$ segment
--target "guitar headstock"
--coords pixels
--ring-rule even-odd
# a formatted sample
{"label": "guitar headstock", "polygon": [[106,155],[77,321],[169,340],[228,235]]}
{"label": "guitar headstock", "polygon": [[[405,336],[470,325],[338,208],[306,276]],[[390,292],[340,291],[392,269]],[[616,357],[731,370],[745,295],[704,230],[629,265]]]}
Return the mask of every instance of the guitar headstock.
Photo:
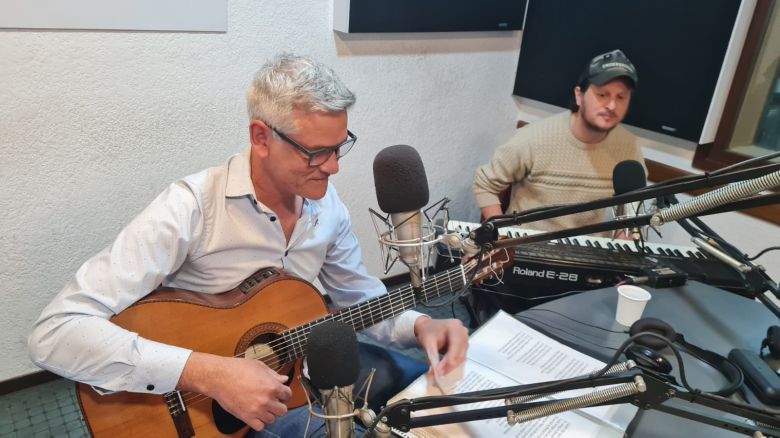
{"label": "guitar headstock", "polygon": [[500,273],[507,265],[511,266],[514,261],[514,253],[511,249],[502,248],[489,251],[484,254],[480,261],[477,255],[463,264],[469,278],[473,275],[472,283],[480,283],[484,280]]}

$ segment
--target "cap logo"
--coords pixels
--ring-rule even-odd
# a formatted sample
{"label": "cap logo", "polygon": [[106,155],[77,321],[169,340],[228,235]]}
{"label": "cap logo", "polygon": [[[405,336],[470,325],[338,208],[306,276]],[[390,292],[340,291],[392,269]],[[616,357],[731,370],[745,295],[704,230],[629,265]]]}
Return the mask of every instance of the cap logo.
{"label": "cap logo", "polygon": [[636,69],[623,53],[619,49],[594,57],[590,62],[581,78],[588,78],[594,83],[601,85],[619,76],[628,76],[635,87],[638,80]]}
{"label": "cap logo", "polygon": [[601,65],[601,68],[603,69],[618,68],[632,71],[635,70],[628,65],[624,63],[618,62],[608,62],[610,63],[605,63]]}

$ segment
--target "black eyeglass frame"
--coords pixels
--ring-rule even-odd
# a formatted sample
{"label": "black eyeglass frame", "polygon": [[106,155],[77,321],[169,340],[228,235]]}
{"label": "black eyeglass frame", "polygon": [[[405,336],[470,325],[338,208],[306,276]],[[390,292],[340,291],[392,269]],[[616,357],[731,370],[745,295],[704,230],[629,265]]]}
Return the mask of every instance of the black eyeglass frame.
{"label": "black eyeglass frame", "polygon": [[[268,125],[276,135],[280,137],[284,141],[308,157],[308,167],[317,167],[327,162],[331,155],[335,153],[338,160],[346,155],[352,148],[357,140],[357,136],[347,129],[347,139],[338,145],[329,147],[325,147],[312,151],[302,146],[272,126]],[[348,144],[349,146],[344,149]],[[322,161],[316,162],[318,160]]]}

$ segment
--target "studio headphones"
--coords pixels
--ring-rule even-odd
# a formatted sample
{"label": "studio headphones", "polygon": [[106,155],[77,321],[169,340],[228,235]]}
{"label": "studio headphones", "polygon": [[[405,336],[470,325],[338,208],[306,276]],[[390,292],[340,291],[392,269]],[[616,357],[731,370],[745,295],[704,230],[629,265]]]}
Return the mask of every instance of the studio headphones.
{"label": "studio headphones", "polygon": [[[726,396],[730,395],[742,385],[744,377],[742,371],[733,363],[725,357],[711,351],[706,350],[689,343],[667,323],[657,318],[642,318],[634,323],[629,330],[629,334],[633,336],[643,332],[649,332],[662,336],[694,357],[721,372],[729,382],[724,387],[716,391],[710,391],[711,394]],[[633,360],[642,368],[666,374],[671,373],[672,365],[659,352],[668,346],[664,341],[653,336],[641,336],[624,352],[627,358]],[[776,352],[780,353],[780,327],[774,326],[769,329],[775,329],[772,345],[767,346],[773,354]]]}
{"label": "studio headphones", "polygon": [[767,348],[772,358],[780,359],[780,326],[775,326],[768,327],[766,338],[761,342],[760,355],[763,359],[764,356],[764,349]]}

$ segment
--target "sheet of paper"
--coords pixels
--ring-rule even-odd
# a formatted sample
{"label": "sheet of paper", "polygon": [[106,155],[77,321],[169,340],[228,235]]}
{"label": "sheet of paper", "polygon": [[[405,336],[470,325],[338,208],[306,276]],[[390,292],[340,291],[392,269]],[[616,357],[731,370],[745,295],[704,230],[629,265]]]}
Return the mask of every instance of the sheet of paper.
{"label": "sheet of paper", "polygon": [[[468,358],[490,368],[511,378],[519,384],[524,384],[565,379],[583,375],[602,369],[605,363],[586,355],[556,341],[524,324],[505,312],[499,311],[493,318],[474,333],[470,339]],[[580,412],[590,415],[595,421],[602,421],[622,430],[625,430],[638,409],[631,405],[611,405],[581,409]],[[580,391],[569,391],[556,397],[570,397],[591,392],[594,389],[584,389]]]}
{"label": "sheet of paper", "polygon": [[[413,399],[425,396],[463,393],[473,391],[562,379],[582,375],[602,368],[604,363],[576,351],[532,329],[504,312],[500,312],[472,335],[466,362],[461,368],[446,376],[435,378],[428,374],[421,376],[389,402],[405,398]],[[629,405],[613,405],[567,412],[520,424],[509,426],[505,418],[466,422],[413,429],[403,436],[422,438],[445,437],[599,437],[622,437],[627,425],[636,413],[636,408]],[[445,412],[468,411],[475,409],[503,405],[503,399],[415,413],[419,416]],[[576,392],[562,394],[566,397],[591,391],[587,389]]]}
{"label": "sheet of paper", "polygon": [[[568,412],[521,424],[509,425],[505,417],[499,418],[434,426],[422,428],[415,428],[405,434],[398,432],[399,436],[418,438],[472,437],[514,437],[607,438],[618,438],[623,436],[623,432],[611,427],[604,427],[601,423],[593,421],[588,417],[572,412]],[[423,375],[390,401],[390,403],[405,398],[411,399],[425,396],[461,393],[517,385],[513,380],[473,361],[467,361],[461,369],[454,372],[463,376],[452,386],[444,387],[429,374]],[[451,412],[465,411],[503,405],[503,399],[451,407],[427,410],[421,416]]]}

